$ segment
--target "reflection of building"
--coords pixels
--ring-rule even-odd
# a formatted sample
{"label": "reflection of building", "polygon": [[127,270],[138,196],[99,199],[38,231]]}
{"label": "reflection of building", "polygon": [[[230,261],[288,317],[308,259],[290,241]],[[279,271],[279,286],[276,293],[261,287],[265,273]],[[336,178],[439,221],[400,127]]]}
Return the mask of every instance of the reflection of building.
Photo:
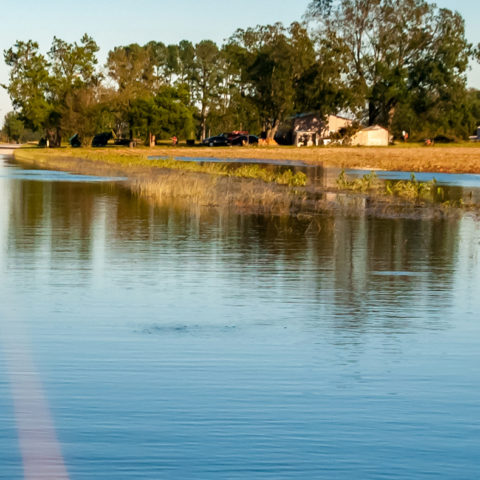
{"label": "reflection of building", "polygon": [[388,130],[378,125],[374,125],[360,130],[353,136],[351,141],[352,145],[371,146],[389,146],[389,134]]}
{"label": "reflection of building", "polygon": [[339,132],[342,128],[346,128],[352,125],[352,121],[346,118],[334,115],[330,115],[323,117],[315,113],[297,115],[293,120],[293,125],[292,144],[299,146],[303,145],[307,146],[320,145],[330,138],[332,134]]}

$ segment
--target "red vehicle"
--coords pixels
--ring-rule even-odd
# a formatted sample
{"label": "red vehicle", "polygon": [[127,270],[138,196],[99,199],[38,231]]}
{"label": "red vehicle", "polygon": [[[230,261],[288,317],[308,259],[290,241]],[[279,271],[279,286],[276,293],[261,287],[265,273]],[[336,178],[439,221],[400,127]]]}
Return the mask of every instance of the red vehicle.
{"label": "red vehicle", "polygon": [[227,137],[231,145],[242,145],[258,143],[258,137],[253,135],[249,135],[249,131],[232,131]]}

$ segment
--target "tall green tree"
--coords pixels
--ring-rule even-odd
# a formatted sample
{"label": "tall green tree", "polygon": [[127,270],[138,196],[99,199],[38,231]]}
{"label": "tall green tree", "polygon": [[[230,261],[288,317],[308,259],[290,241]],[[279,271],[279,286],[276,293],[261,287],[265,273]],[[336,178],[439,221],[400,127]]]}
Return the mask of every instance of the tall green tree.
{"label": "tall green tree", "polygon": [[146,49],[150,58],[150,61],[153,67],[154,74],[153,89],[158,88],[165,83],[165,72],[167,57],[167,48],[163,42],[153,41],[149,41],[145,46]]}
{"label": "tall green tree", "polygon": [[198,105],[200,122],[201,140],[206,137],[208,117],[216,107],[219,98],[223,75],[223,63],[221,53],[216,43],[210,40],[203,40],[195,45],[195,56],[192,74],[192,90],[193,101]]}
{"label": "tall green tree", "polygon": [[150,140],[155,137],[160,138],[168,138],[173,135],[182,136],[191,139],[193,127],[193,115],[191,109],[187,106],[188,98],[188,94],[180,88],[166,86],[162,86],[155,95],[148,95],[132,100],[128,113],[128,121],[135,137],[142,137],[146,139],[145,143],[150,145]]}
{"label": "tall green tree", "polygon": [[472,51],[472,47],[465,38],[464,23],[460,15],[421,0],[315,0],[310,4],[308,15],[319,23],[319,36],[322,47],[331,53],[337,64],[341,66],[346,85],[356,95],[351,100],[351,109],[363,111],[369,124],[379,124],[391,128],[395,114],[401,105],[403,111],[405,103],[418,102],[425,92],[432,101],[423,106],[417,105],[416,110],[423,108],[427,111],[440,100],[446,108],[451,108],[461,91],[465,91],[465,74]]}
{"label": "tall green tree", "polygon": [[193,92],[196,78],[197,78],[196,66],[195,49],[194,45],[189,40],[181,40],[178,46],[179,62],[177,83],[186,85],[190,94],[189,98],[190,103],[193,98]]}
{"label": "tall green tree", "polygon": [[135,44],[131,44],[126,46],[118,46],[109,52],[106,65],[109,77],[116,83],[119,92],[123,93],[127,96],[141,95],[146,91],[151,91],[154,85],[155,79],[154,70],[160,64],[161,52],[160,44],[156,46],[157,50],[153,50],[153,45],[142,46]]}
{"label": "tall green tree", "polygon": [[72,123],[72,109],[77,102],[74,98],[79,95],[84,98],[87,90],[93,90],[98,84],[99,79],[95,72],[96,58],[98,47],[91,37],[84,35],[78,43],[68,43],[55,37],[47,57],[39,53],[39,45],[34,41],[18,42],[4,53],[5,60],[10,69],[10,79],[7,89],[13,104],[26,126],[35,130],[44,130],[51,147],[61,146],[62,132],[68,125],[72,133],[78,127],[86,124],[89,120],[89,115],[80,116],[78,124]]}
{"label": "tall green tree", "polygon": [[114,81],[116,92],[111,99],[111,108],[115,113],[116,135],[124,135],[124,129],[128,129],[128,138],[133,139],[134,133],[128,119],[132,117],[129,111],[132,107],[132,103],[137,99],[149,97],[154,89],[159,87],[159,79],[155,74],[163,70],[162,62],[164,62],[162,44],[150,44],[143,46],[136,44],[115,47],[108,55],[106,67],[110,78]]}
{"label": "tall green tree", "polygon": [[9,141],[14,141],[19,143],[21,139],[25,129],[24,122],[20,119],[18,114],[12,111],[7,113],[4,119],[4,123],[2,131],[5,135]]}
{"label": "tall green tree", "polygon": [[79,42],[68,43],[58,38],[54,37],[49,53],[51,77],[49,88],[49,98],[59,119],[59,124],[57,128],[57,141],[60,141],[59,128],[69,136],[77,132],[84,145],[89,145],[98,128],[98,124],[96,120],[96,112],[99,108],[99,91],[101,78],[96,71],[98,46],[91,36],[84,35]]}
{"label": "tall green tree", "polygon": [[236,57],[236,63],[241,72],[241,80],[244,85],[244,94],[248,96],[256,106],[260,115],[267,138],[274,138],[280,124],[289,114],[293,113],[299,100],[298,89],[307,72],[315,62],[315,54],[312,42],[305,28],[297,23],[293,23],[288,30],[280,24],[255,27],[245,30],[239,30],[229,39],[229,44]]}
{"label": "tall green tree", "polygon": [[50,85],[49,65],[46,57],[39,52],[38,42],[30,41],[18,41],[10,48],[4,52],[4,58],[6,63],[10,68],[8,85],[3,85],[7,90],[14,108],[19,114],[20,119],[30,128],[36,131],[45,129],[48,125],[50,116],[52,112],[52,107],[48,97]]}

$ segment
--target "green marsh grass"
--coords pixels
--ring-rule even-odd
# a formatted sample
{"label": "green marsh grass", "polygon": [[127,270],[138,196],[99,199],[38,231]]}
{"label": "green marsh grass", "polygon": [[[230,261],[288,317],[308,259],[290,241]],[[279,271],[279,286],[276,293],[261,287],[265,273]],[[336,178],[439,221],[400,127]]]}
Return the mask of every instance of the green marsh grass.
{"label": "green marsh grass", "polygon": [[411,174],[410,180],[394,180],[380,181],[375,172],[363,175],[364,177],[348,180],[344,171],[342,171],[337,180],[338,187],[342,190],[349,190],[374,194],[399,197],[412,201],[426,200],[433,202],[441,202],[444,198],[444,191],[442,187],[438,186],[435,178],[428,182],[422,182],[418,181],[414,173]]}

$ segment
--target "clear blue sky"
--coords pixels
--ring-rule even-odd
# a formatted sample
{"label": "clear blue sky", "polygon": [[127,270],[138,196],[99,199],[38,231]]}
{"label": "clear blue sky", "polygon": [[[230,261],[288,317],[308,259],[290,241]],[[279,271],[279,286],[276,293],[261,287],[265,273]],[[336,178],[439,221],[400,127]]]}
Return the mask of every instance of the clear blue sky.
{"label": "clear blue sky", "polygon": [[[286,24],[301,18],[310,0],[277,1],[271,0],[244,0],[240,2],[228,2],[224,0],[174,0],[80,0],[76,2],[63,0],[2,0],[2,24],[0,28],[0,48],[2,52],[19,40],[33,39],[39,42],[42,49],[47,51],[54,35],[70,42],[77,40],[86,32],[93,37],[101,47],[100,58],[102,63],[111,47],[135,42],[143,44],[151,40],[175,43],[185,38],[194,42],[208,38],[220,43],[231,35],[235,29],[280,21]],[[458,10],[466,20],[468,40],[475,43],[480,43],[480,9],[478,0],[440,0],[436,2],[439,6]],[[11,107],[5,91],[0,88],[0,120]],[[476,65],[469,75],[469,85],[480,89],[480,66]],[[8,70],[1,58],[0,66],[0,84],[8,81]]]}

